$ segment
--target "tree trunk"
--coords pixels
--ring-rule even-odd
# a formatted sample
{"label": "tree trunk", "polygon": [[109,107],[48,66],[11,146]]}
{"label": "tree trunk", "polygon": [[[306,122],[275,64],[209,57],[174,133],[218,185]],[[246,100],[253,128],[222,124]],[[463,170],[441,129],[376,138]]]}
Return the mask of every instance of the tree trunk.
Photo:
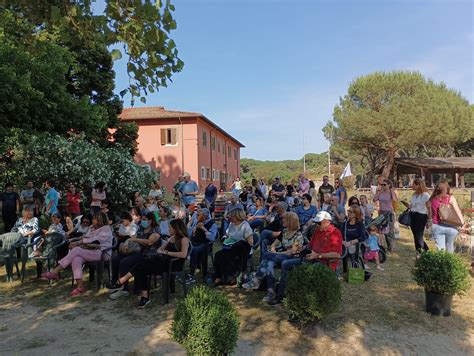
{"label": "tree trunk", "polygon": [[396,149],[390,149],[386,151],[387,159],[386,158],[386,163],[383,169],[382,175],[387,178],[390,178],[395,164],[395,155],[397,151]]}

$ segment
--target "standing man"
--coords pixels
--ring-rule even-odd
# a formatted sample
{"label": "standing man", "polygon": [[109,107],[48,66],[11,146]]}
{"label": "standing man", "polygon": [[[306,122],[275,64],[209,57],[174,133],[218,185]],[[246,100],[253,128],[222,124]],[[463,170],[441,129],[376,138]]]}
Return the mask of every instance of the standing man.
{"label": "standing man", "polygon": [[282,183],[281,185],[281,180],[280,176],[276,176],[275,179],[274,184],[272,184],[272,188],[273,196],[274,196],[280,201],[285,201],[285,187]]}
{"label": "standing man", "polygon": [[13,184],[9,182],[5,184],[5,190],[0,196],[0,204],[2,213],[2,217],[4,225],[4,232],[6,233],[11,231],[16,222],[17,218],[20,213],[20,199],[19,194],[13,191]]}
{"label": "standing man", "polygon": [[297,190],[300,197],[304,197],[302,196],[309,193],[310,186],[309,181],[304,175],[305,174],[300,174],[299,177],[299,181]]}
{"label": "standing man", "polygon": [[320,199],[321,205],[323,204],[324,200],[324,195],[328,192],[331,196],[334,191],[335,190],[333,186],[329,184],[329,178],[326,174],[324,177],[323,175],[323,182],[321,186],[319,187],[318,192]]}
{"label": "standing man", "polygon": [[347,200],[347,193],[345,188],[342,183],[342,181],[338,178],[335,179],[335,183],[336,189],[335,194],[338,198],[340,205],[341,205],[344,207],[345,207]]}
{"label": "standing man", "polygon": [[183,173],[184,180],[179,189],[182,197],[182,201],[186,208],[192,211],[194,210],[195,203],[196,201],[196,197],[199,193],[199,189],[197,183],[191,179],[189,173]]}
{"label": "standing man", "polygon": [[217,189],[210,178],[207,182],[208,183],[207,187],[205,189],[205,200],[207,201],[210,213],[213,215],[215,208],[215,204],[217,197]]}
{"label": "standing man", "polygon": [[177,182],[173,185],[173,189],[172,189],[174,194],[180,194],[180,189],[183,183],[184,183],[184,179],[183,175],[179,175],[178,178]]}
{"label": "standing man", "polygon": [[26,184],[26,189],[21,192],[20,195],[20,200],[23,209],[27,207],[32,209],[33,212],[35,208],[35,199],[34,195],[35,191],[34,187],[33,182],[32,180],[28,180]]}
{"label": "standing man", "polygon": [[44,213],[49,216],[53,214],[58,213],[59,195],[59,194],[55,189],[55,181],[51,179],[49,179],[45,182],[45,186],[47,190],[47,192],[45,198],[45,206]]}

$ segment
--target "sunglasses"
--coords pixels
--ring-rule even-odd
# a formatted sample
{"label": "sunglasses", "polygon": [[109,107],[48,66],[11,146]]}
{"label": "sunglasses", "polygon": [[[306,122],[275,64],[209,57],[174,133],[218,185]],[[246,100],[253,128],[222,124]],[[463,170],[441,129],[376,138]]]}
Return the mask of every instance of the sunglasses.
{"label": "sunglasses", "polygon": [[387,186],[387,184],[383,183],[385,184],[380,184],[383,186]]}

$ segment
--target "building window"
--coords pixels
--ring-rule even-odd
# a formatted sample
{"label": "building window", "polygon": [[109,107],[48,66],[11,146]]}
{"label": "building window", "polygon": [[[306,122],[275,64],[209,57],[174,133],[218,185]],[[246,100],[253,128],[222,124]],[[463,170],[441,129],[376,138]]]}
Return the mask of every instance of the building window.
{"label": "building window", "polygon": [[165,128],[160,130],[161,136],[161,145],[176,145],[177,143],[177,129],[175,128]]}
{"label": "building window", "polygon": [[216,139],[215,137],[211,137],[211,148],[214,152],[216,148]]}
{"label": "building window", "polygon": [[207,147],[207,133],[204,129],[202,132],[202,143],[204,147]]}
{"label": "building window", "polygon": [[228,155],[226,155],[230,158],[232,155],[232,149],[229,145],[228,148]]}
{"label": "building window", "polygon": [[237,150],[238,149],[234,149],[234,159],[237,160],[238,159]]}
{"label": "building window", "polygon": [[215,178],[215,171],[213,168],[212,173],[212,180],[216,179]]}
{"label": "building window", "polygon": [[221,151],[221,146],[220,141],[217,141],[218,149],[218,153],[222,152]]}
{"label": "building window", "polygon": [[215,173],[214,180],[219,181],[219,170],[215,170]]}
{"label": "building window", "polygon": [[211,177],[211,173],[210,168],[207,168],[206,171],[206,177],[210,179]]}
{"label": "building window", "polygon": [[204,180],[206,179],[206,169],[205,167],[201,167],[201,179]]}

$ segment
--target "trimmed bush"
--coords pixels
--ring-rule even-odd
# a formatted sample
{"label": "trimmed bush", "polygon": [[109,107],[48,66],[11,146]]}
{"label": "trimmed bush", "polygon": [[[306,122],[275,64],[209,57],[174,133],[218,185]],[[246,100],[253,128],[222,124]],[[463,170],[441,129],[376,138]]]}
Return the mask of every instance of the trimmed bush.
{"label": "trimmed bush", "polygon": [[413,276],[418,285],[424,287],[426,291],[442,295],[464,295],[470,288],[469,272],[461,258],[454,254],[444,251],[426,251],[421,254],[420,258],[416,261],[414,269],[412,271]]}
{"label": "trimmed bush", "polygon": [[221,355],[230,354],[235,348],[237,344],[239,324],[238,316],[235,309],[224,294],[203,286],[193,288],[184,300],[179,302],[176,309],[172,326],[171,333],[173,340],[181,344],[189,355]]}
{"label": "trimmed bush", "polygon": [[337,310],[341,302],[342,294],[340,282],[337,279],[335,272],[324,265],[316,264],[305,264],[297,267],[290,271],[286,288],[286,297],[284,300],[284,306],[290,314],[300,320],[301,323],[306,324],[310,322],[319,321],[329,314]]}

